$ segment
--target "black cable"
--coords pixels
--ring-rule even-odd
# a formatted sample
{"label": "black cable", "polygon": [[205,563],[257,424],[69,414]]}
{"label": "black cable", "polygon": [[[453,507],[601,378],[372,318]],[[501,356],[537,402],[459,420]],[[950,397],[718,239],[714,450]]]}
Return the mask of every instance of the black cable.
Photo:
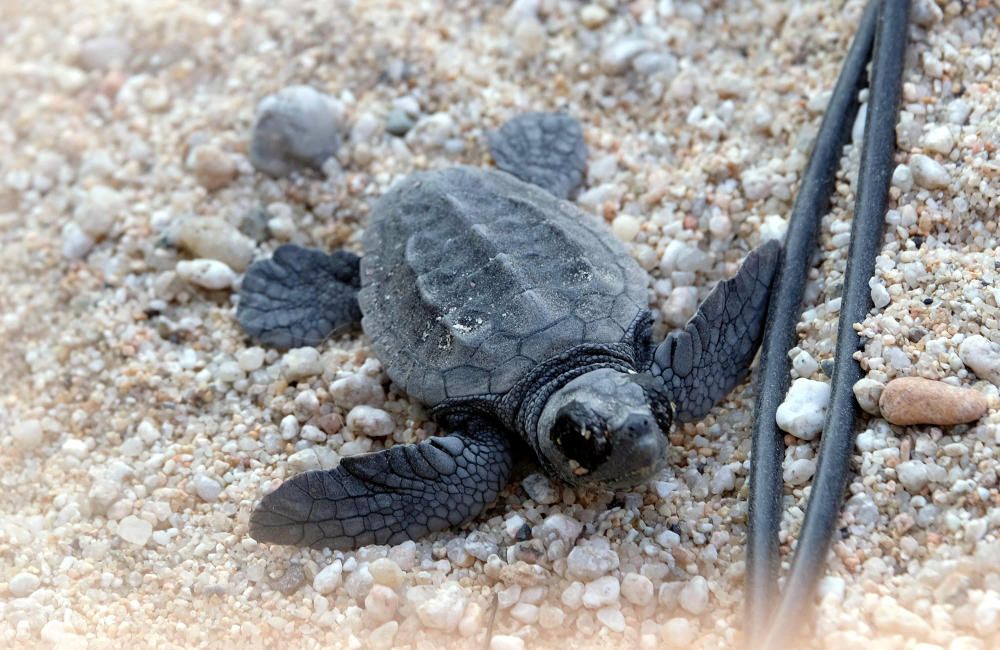
{"label": "black cable", "polygon": [[879,15],[872,66],[872,78],[858,180],[858,189],[840,313],[831,402],[822,436],[817,470],[791,570],[775,620],[764,647],[785,648],[791,643],[811,606],[816,585],[822,573],[840,511],[852,454],[857,406],[851,389],[863,373],[853,354],[862,347],[853,324],[863,321],[871,306],[869,280],[873,273],[875,258],[881,247],[896,143],[895,126],[897,122],[908,28],[910,0],[884,0]]}
{"label": "black cable", "polygon": [[746,637],[751,647],[757,647],[767,630],[777,598],[777,575],[780,562],[778,532],[782,515],[781,501],[783,492],[782,469],[784,445],[775,420],[776,411],[788,390],[790,364],[787,351],[796,343],[795,328],[800,317],[807,272],[817,246],[817,235],[821,218],[828,210],[843,146],[849,138],[858,108],[858,95],[866,80],[865,71],[872,51],[879,0],[870,0],[864,12],[823,118],[790,218],[784,249],[784,262],[775,281],[769,308],[769,324],[762,345],[757,378],[749,493],[749,525],[746,564]]}

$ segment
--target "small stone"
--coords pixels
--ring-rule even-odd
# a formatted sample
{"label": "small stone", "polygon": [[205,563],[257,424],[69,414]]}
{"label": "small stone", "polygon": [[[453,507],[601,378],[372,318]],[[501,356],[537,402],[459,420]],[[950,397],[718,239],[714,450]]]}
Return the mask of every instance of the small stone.
{"label": "small stone", "polygon": [[622,578],[621,591],[623,596],[631,603],[638,606],[644,606],[653,601],[654,593],[654,585],[650,579],[642,575],[635,573],[628,573]]}
{"label": "small stone", "polygon": [[317,573],[313,581],[313,589],[318,593],[324,595],[331,593],[337,589],[341,583],[343,571],[343,565],[341,560],[336,559]]}
{"label": "small stone", "polygon": [[346,421],[347,426],[353,431],[368,437],[385,437],[391,435],[395,429],[395,425],[390,415],[386,411],[365,405],[358,405],[351,409],[347,416]]}
{"label": "small stone", "polygon": [[910,167],[915,183],[924,188],[933,190],[947,187],[950,181],[950,177],[946,169],[939,163],[933,159],[923,155],[918,154],[912,156],[910,160]]}
{"label": "small stone", "polygon": [[287,460],[290,470],[297,473],[314,470],[328,470],[338,466],[340,458],[336,452],[324,446],[315,446],[303,449],[290,455]]}
{"label": "small stone", "polygon": [[930,150],[945,156],[949,154],[954,146],[954,138],[948,126],[944,125],[940,125],[930,130],[923,139],[923,147]]}
{"label": "small stone", "polygon": [[598,610],[596,614],[596,618],[602,625],[615,632],[621,633],[625,631],[626,624],[624,616],[618,607],[607,606]]}
{"label": "small stone", "polygon": [[683,326],[694,314],[698,305],[698,299],[697,288],[692,286],[680,286],[673,289],[663,307],[663,315],[668,324],[677,327]]}
{"label": "small stone", "polygon": [[394,617],[399,605],[399,596],[393,589],[387,586],[379,584],[374,584],[364,600],[365,608],[367,613],[375,623],[380,624],[389,621]]}
{"label": "small stone", "polygon": [[862,378],[855,383],[852,388],[855,398],[862,410],[872,415],[878,416],[880,413],[878,403],[885,386],[883,383],[867,378]]}
{"label": "small stone", "polygon": [[243,214],[238,227],[239,232],[252,241],[260,242],[269,238],[271,234],[268,227],[268,223],[272,216],[263,206],[255,206]]}
{"label": "small stone", "polygon": [[525,642],[519,637],[508,635],[494,635],[490,641],[490,650],[525,650]]}
{"label": "small stone", "polygon": [[913,178],[911,170],[909,166],[905,164],[899,164],[894,169],[892,177],[892,185],[899,188],[902,192],[907,192],[911,190],[913,186]]}
{"label": "small stone", "polygon": [[792,383],[785,400],[778,408],[776,414],[776,422],[781,429],[803,440],[813,440],[822,430],[830,395],[830,387],[829,383],[802,378],[798,378]]}
{"label": "small stone", "polygon": [[538,473],[534,473],[525,477],[522,481],[522,487],[531,499],[540,504],[547,505],[556,503],[560,497],[559,491],[555,488],[550,480],[544,475]]}
{"label": "small stone", "polygon": [[610,576],[603,576],[591,582],[586,585],[584,591],[582,598],[582,603],[586,608],[595,609],[616,603],[618,602],[620,591],[620,584],[617,578]]}
{"label": "small stone", "polygon": [[91,38],[83,42],[79,54],[79,65],[86,70],[97,70],[120,69],[126,68],[131,56],[131,49],[127,41],[117,36],[109,35]]}
{"label": "small stone", "polygon": [[27,597],[36,591],[39,587],[41,583],[39,577],[31,573],[25,572],[21,572],[12,577],[7,585],[10,592],[14,597],[19,598]]}
{"label": "small stone", "polygon": [[336,153],[340,145],[338,130],[338,108],[336,99],[309,86],[297,85],[284,88],[279,93],[264,98],[257,107],[250,148],[251,162],[256,169],[273,177],[282,177],[303,169],[322,170],[324,162]]}
{"label": "small stone", "polygon": [[407,142],[424,148],[431,149],[443,147],[445,143],[456,135],[457,127],[451,115],[445,112],[441,112],[422,117],[407,134],[406,138]]}
{"label": "small stone", "polygon": [[912,494],[919,493],[926,485],[929,479],[928,471],[925,463],[918,460],[910,460],[899,464],[896,468],[896,472],[900,483]]}
{"label": "small stone", "polygon": [[976,335],[965,338],[959,347],[959,356],[963,363],[975,373],[979,378],[990,382],[996,386],[1000,386],[1000,344],[995,343],[980,335]]}
{"label": "small stone", "polygon": [[934,0],[914,0],[912,8],[912,19],[914,23],[922,27],[927,28],[931,27],[943,18],[943,11]]}
{"label": "small stone", "polygon": [[403,136],[412,129],[415,123],[414,119],[401,108],[395,106],[389,113],[386,118],[386,131],[391,134],[397,136]]}
{"label": "small stone", "polygon": [[694,615],[700,615],[705,611],[708,605],[709,597],[708,583],[702,576],[696,576],[689,580],[681,590],[678,596],[678,601],[682,608]]}
{"label": "small stone", "polygon": [[315,348],[308,347],[290,349],[283,357],[283,374],[288,381],[296,381],[321,374],[323,370],[320,354]]}
{"label": "small stone", "polygon": [[152,524],[134,515],[130,515],[123,518],[119,523],[118,530],[118,534],[124,541],[137,546],[144,546],[147,542],[152,534],[153,530]]}
{"label": "small stone", "polygon": [[191,154],[191,166],[198,183],[210,191],[219,189],[230,183],[237,176],[237,167],[231,156],[217,147],[210,145],[202,145],[195,148]]}
{"label": "small stone", "polygon": [[619,215],[612,223],[612,229],[615,235],[624,242],[632,242],[640,230],[640,223],[635,217],[628,215]]}
{"label": "small stone", "polygon": [[178,276],[189,283],[211,290],[219,290],[231,287],[237,277],[234,271],[224,263],[216,260],[208,259],[197,259],[193,260],[182,260],[177,262],[176,271]]}
{"label": "small stone", "polygon": [[385,397],[381,384],[374,378],[361,374],[355,374],[340,378],[331,383],[329,389],[331,397],[337,405],[345,409],[350,409],[360,404],[378,407],[384,405]]}
{"label": "small stone", "polygon": [[891,298],[884,284],[880,282],[874,282],[871,286],[870,293],[872,301],[875,307],[881,309],[889,305],[891,301]]}
{"label": "small stone", "polygon": [[567,557],[567,577],[574,580],[591,581],[619,567],[619,558],[617,553],[609,548],[600,548],[591,544],[574,547]]}
{"label": "small stone", "polygon": [[929,623],[923,618],[904,608],[888,598],[883,598],[879,605],[875,607],[872,618],[876,628],[885,633],[898,634],[908,637],[922,638],[930,636],[933,631]]}
{"label": "small stone", "polygon": [[525,603],[521,602],[514,605],[510,610],[510,616],[514,619],[520,622],[528,625],[532,625],[538,622],[539,616],[539,607],[533,604]]}
{"label": "small stone", "polygon": [[533,17],[524,17],[516,22],[513,30],[512,41],[517,48],[524,56],[529,57],[537,56],[545,50],[547,35],[545,28],[537,18]]}
{"label": "small stone", "polygon": [[580,14],[581,21],[586,28],[591,29],[597,29],[606,22],[609,16],[609,12],[602,6],[595,4],[588,4],[581,9]]}
{"label": "small stone", "polygon": [[288,565],[288,569],[271,584],[274,589],[287,596],[296,593],[303,583],[305,583],[305,573],[302,567],[296,564]]}
{"label": "small stone", "polygon": [[62,228],[62,255],[68,259],[81,259],[87,255],[96,243],[94,239],[87,234],[76,222],[69,222]]}
{"label": "small stone", "polygon": [[41,446],[44,438],[41,423],[37,420],[31,419],[18,422],[11,429],[11,437],[15,445],[20,449],[27,451],[35,449]]}
{"label": "small stone", "polygon": [[263,365],[265,353],[264,349],[258,346],[254,346],[240,351],[237,355],[237,362],[242,370],[249,373],[258,369]]}
{"label": "small stone", "polygon": [[565,621],[566,617],[565,613],[559,607],[552,605],[547,605],[543,604],[540,608],[539,613],[539,625],[545,629],[556,629],[562,627]]}
{"label": "small stone", "polygon": [[663,625],[661,629],[661,637],[667,642],[670,647],[679,648],[687,648],[695,641],[696,631],[687,619],[678,617],[667,620]]}
{"label": "small stone", "polygon": [[561,539],[571,544],[575,542],[582,532],[583,526],[580,522],[573,518],[561,513],[555,513],[546,517],[538,529],[539,537],[544,541],[549,542],[555,539]]}
{"label": "small stone", "polygon": [[87,456],[88,452],[86,441],[76,438],[70,438],[64,442],[61,448],[61,451],[73,457],[81,460]]}
{"label": "small stone", "polygon": [[801,377],[807,378],[813,374],[819,369],[819,365],[811,354],[801,349],[792,359],[792,366],[800,378]]}
{"label": "small stone", "polygon": [[396,562],[391,559],[385,558],[378,558],[369,564],[369,571],[375,584],[383,585],[393,589],[397,589],[402,585],[404,578],[404,574],[401,568]]}
{"label": "small stone", "polygon": [[368,644],[372,650],[389,650],[393,647],[395,638],[399,628],[399,624],[396,620],[391,620],[379,626],[369,634],[368,640]]}
{"label": "small stone", "polygon": [[118,191],[103,185],[98,185],[90,189],[74,210],[74,219],[86,235],[95,241],[99,241],[109,233],[117,219],[126,207],[125,199]]}
{"label": "small stone", "polygon": [[[466,597],[464,590],[457,582],[448,581],[432,592],[433,595],[416,606],[417,615],[425,627],[447,631],[455,631],[465,609]],[[412,587],[410,591],[415,591]]]}
{"label": "small stone", "polygon": [[192,481],[196,492],[201,499],[207,502],[216,502],[223,490],[222,485],[216,480],[203,473],[197,473]]}
{"label": "small stone", "polygon": [[784,469],[783,478],[786,484],[794,486],[803,484],[811,478],[815,472],[815,461],[811,459],[795,459],[788,464]]}
{"label": "small stone", "polygon": [[953,386],[944,382],[931,380],[919,377],[904,377],[892,380],[885,387],[879,401],[879,405],[882,416],[892,424],[901,425],[926,424],[947,426],[975,421],[984,415],[988,406],[986,399],[981,393],[973,389]]}
{"label": "small stone", "polygon": [[239,273],[246,270],[253,258],[254,242],[229,223],[217,217],[185,218],[168,236],[169,240],[195,257],[220,261]]}
{"label": "small stone", "polygon": [[619,74],[625,72],[635,57],[652,49],[652,43],[642,38],[629,36],[611,43],[601,54],[601,66],[604,71],[610,74]]}

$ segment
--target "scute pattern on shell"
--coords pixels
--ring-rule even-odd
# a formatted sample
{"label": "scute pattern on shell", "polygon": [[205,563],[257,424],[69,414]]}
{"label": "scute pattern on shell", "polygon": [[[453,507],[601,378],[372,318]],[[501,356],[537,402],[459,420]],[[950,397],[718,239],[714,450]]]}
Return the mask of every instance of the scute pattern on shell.
{"label": "scute pattern on shell", "polygon": [[364,315],[363,327],[391,378],[415,399],[432,406],[446,399],[504,393],[529,370],[550,357],[583,342],[617,343],[647,302],[647,276],[605,226],[594,217],[536,187],[497,170],[457,167],[413,175],[396,185],[375,205],[365,237],[360,302]]}

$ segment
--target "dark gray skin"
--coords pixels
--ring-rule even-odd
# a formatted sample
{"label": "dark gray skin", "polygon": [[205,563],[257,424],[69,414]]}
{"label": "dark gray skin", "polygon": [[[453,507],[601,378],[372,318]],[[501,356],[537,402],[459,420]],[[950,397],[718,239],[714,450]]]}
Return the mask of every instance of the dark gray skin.
{"label": "dark gray skin", "polygon": [[[604,224],[547,191],[501,171],[460,167],[411,175],[377,201],[365,234],[359,292],[349,257],[338,251],[331,256],[291,246],[280,247],[273,259],[252,265],[243,286],[238,317],[249,334],[280,347],[314,344],[321,330],[344,331],[363,313],[362,326],[392,381],[425,406],[446,435],[365,455],[343,458],[337,469],[298,474],[264,497],[251,516],[250,535],[262,542],[351,549],[367,544],[393,544],[469,522],[497,498],[510,478],[512,463],[510,436],[521,436],[546,472],[571,485],[632,486],[644,482],[662,466],[673,423],[699,419],[745,377],[760,339],[771,280],[780,258],[780,245],[771,241],[750,253],[736,277],[718,284],[686,327],[658,343],[652,341],[646,275]],[[554,177],[552,190],[566,195],[564,169]],[[551,160],[551,146],[533,158],[530,146],[524,155],[535,162]],[[570,159],[578,151],[565,144]]]}

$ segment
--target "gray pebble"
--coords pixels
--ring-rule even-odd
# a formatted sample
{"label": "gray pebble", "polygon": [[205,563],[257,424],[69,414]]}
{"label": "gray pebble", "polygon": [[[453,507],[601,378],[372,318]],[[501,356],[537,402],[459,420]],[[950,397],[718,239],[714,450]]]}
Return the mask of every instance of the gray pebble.
{"label": "gray pebble", "polygon": [[324,162],[336,153],[340,144],[335,106],[335,99],[308,86],[299,85],[285,88],[278,93],[265,98],[258,104],[250,149],[252,165],[258,170],[274,177],[288,176],[291,172],[306,168],[321,171]]}
{"label": "gray pebble", "polygon": [[397,107],[392,109],[386,118],[386,131],[391,134],[397,136],[403,136],[414,126],[415,122],[403,109]]}

